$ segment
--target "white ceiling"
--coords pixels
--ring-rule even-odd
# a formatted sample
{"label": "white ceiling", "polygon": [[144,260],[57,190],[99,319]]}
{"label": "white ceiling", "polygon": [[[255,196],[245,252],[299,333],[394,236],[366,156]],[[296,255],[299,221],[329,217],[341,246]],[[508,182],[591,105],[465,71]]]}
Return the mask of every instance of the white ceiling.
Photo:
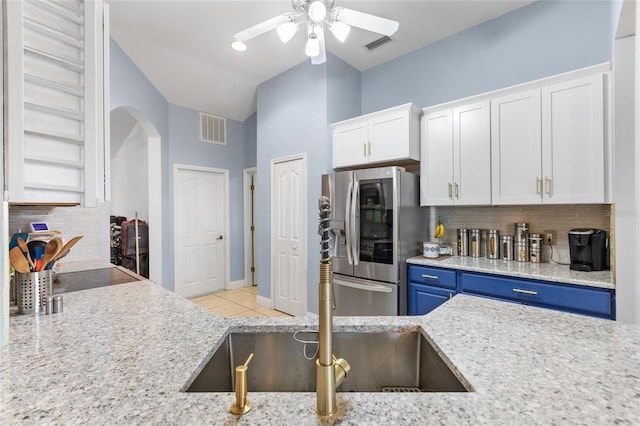
{"label": "white ceiling", "polygon": [[[308,59],[304,54],[305,38],[301,30],[287,45],[281,42],[274,31],[249,41],[247,52],[237,52],[228,47],[234,33],[273,17],[292,10],[290,1],[236,1],[134,0],[107,0],[110,5],[110,35],[170,103],[243,121],[256,110],[256,88],[258,84]],[[531,3],[532,0],[450,0],[394,1],[372,0],[346,1],[336,0],[334,4],[399,21],[400,27],[390,43],[371,53],[362,46],[376,39],[381,35],[354,28],[345,43],[339,43],[327,32],[327,50],[357,69],[362,71]]]}

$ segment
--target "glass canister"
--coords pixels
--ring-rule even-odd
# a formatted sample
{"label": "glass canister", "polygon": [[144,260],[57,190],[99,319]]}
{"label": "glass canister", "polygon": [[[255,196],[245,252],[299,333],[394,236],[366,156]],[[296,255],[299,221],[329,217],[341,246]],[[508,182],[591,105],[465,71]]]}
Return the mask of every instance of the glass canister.
{"label": "glass canister", "polygon": [[457,250],[457,254],[460,256],[469,256],[469,236],[468,229],[464,228],[458,229]]}
{"label": "glass canister", "polygon": [[486,246],[485,253],[486,251],[486,257],[490,259],[500,259],[500,238],[499,231],[495,229],[490,229],[487,231]]}
{"label": "glass canister", "polygon": [[481,257],[481,251],[482,231],[479,229],[471,229],[469,236],[469,252],[471,257]]}
{"label": "glass canister", "polygon": [[530,246],[530,250],[529,257],[530,261],[534,263],[538,263],[542,262],[542,238],[541,234],[532,233],[529,237]]}
{"label": "glass canister", "polygon": [[516,243],[520,241],[522,241],[528,244],[529,230],[529,223],[519,222],[514,224],[515,233],[514,236],[514,243]]}
{"label": "glass canister", "polygon": [[514,241],[513,248],[514,246],[514,257],[516,261],[523,262],[529,262],[529,245],[528,241]]}
{"label": "glass canister", "polygon": [[503,260],[513,260],[513,235],[502,235],[501,238],[501,247],[500,251]]}

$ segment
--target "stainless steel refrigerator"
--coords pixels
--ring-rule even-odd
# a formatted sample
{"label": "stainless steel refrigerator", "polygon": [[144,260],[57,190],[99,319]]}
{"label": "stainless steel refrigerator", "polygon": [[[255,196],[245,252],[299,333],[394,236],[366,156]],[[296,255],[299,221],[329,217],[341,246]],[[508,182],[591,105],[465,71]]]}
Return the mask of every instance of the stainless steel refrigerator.
{"label": "stainless steel refrigerator", "polygon": [[415,174],[407,172],[402,167],[384,167],[332,173],[322,176],[322,193],[330,199],[332,211],[330,225],[333,232],[332,250],[334,275],[333,281],[336,308],[335,315],[407,315],[407,272],[406,259],[421,252],[422,243],[426,236],[427,213],[419,207],[419,177]]}

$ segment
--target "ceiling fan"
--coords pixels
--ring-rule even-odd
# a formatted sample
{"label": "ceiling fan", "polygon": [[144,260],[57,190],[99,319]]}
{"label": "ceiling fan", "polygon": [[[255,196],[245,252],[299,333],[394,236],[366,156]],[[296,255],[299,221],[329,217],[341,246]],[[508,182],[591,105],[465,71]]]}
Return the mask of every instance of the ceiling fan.
{"label": "ceiling fan", "polygon": [[283,43],[287,43],[295,34],[300,26],[306,27],[307,39],[305,50],[306,55],[310,57],[313,64],[323,64],[326,60],[324,25],[326,24],[331,33],[341,42],[345,41],[352,27],[358,28],[377,33],[390,37],[398,30],[399,23],[395,21],[358,11],[341,7],[333,7],[334,0],[292,0],[292,5],[294,12],[285,13],[253,26],[235,34],[231,46],[234,50],[243,51],[248,48],[245,42],[275,29]]}

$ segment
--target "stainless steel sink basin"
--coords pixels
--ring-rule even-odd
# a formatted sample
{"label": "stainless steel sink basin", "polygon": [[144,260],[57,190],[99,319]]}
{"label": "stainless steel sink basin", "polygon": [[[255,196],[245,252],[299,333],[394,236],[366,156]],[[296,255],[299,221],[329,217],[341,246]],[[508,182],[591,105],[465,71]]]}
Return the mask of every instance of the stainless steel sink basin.
{"label": "stainless steel sink basin", "polygon": [[[346,380],[336,391],[345,392],[467,392],[473,389],[464,383],[449,368],[427,340],[418,332],[371,333],[349,332],[336,332],[333,337],[334,353],[348,361],[351,366],[351,370]],[[244,363],[251,352],[255,354],[248,371],[248,392],[315,392],[316,374],[315,360],[317,343],[301,343],[295,339],[293,333],[231,333],[188,388],[186,392],[230,392],[234,391],[235,367]],[[317,334],[310,332],[297,332],[297,340],[317,341]]]}

